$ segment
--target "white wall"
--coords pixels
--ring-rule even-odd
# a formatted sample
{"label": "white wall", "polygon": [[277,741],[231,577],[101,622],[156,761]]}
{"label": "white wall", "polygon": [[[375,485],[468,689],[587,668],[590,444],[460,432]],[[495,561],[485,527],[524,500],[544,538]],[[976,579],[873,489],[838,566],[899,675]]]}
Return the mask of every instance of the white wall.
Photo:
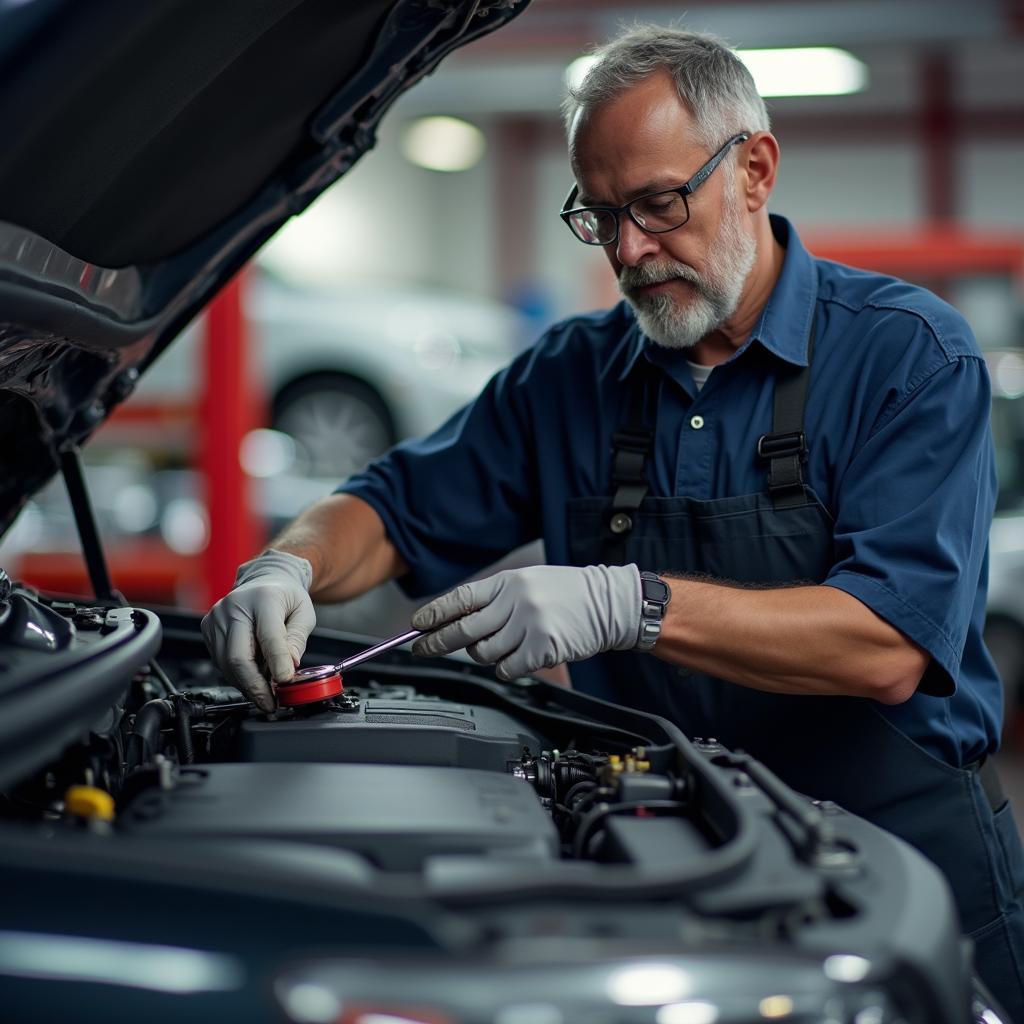
{"label": "white wall", "polygon": [[773,212],[784,214],[802,228],[831,226],[864,229],[877,225],[883,228],[905,228],[919,222],[923,215],[920,182],[924,179],[921,161],[917,148],[904,144],[831,144],[826,147],[800,143],[789,145],[783,137],[780,168],[777,185],[769,205]]}
{"label": "white wall", "polygon": [[457,173],[437,172],[415,167],[403,158],[399,145],[401,130],[406,120],[397,108],[384,119],[377,146],[300,217],[291,222],[266,248],[261,258],[288,275],[318,285],[365,280],[395,280],[488,295],[494,292],[492,190],[493,170],[489,154],[473,169]]}
{"label": "white wall", "polygon": [[969,143],[960,151],[957,169],[962,214],[968,222],[987,227],[1019,228],[1024,226],[1024,141]]}

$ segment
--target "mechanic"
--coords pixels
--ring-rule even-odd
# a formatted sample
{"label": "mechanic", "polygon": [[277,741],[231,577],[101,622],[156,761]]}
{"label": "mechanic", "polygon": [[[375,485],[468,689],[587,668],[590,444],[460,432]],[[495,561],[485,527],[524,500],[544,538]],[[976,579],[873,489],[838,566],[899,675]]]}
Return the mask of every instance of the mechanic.
{"label": "mechanic", "polygon": [[299,517],[264,554],[240,568],[234,590],[213,608],[202,626],[215,661],[266,711],[275,701],[258,664],[278,683],[291,678],[315,621],[312,601],[345,601],[392,577],[413,597],[440,593],[528,541],[542,536],[550,564],[506,571],[444,593],[414,614],[413,627],[434,631],[413,648],[426,656],[462,649],[507,679],[568,661],[576,689],[670,717],[690,736],[711,736],[756,755],[799,792],[837,802],[912,842],[945,871],[975,945],[978,970],[1014,1019],[1024,1022],[1024,860],[1013,817],[987,758],[998,748],[1001,685],[982,642],[989,530],[996,492],[985,365],[963,317],[932,294],[902,281],[814,259],[787,220],[767,212],[780,161],[765,106],[742,62],[713,36],[638,26],[598,51],[598,62],[565,104],[570,158],[575,183],[560,215],[581,242],[603,248],[626,299],[610,311],[561,322],[490,382],[478,399],[426,439],[401,445]]}

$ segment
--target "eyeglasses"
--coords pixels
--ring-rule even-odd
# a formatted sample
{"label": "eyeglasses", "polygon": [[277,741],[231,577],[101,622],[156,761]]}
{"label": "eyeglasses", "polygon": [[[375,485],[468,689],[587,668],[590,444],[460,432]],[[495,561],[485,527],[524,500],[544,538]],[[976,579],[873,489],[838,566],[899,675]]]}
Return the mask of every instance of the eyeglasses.
{"label": "eyeglasses", "polygon": [[625,212],[641,230],[650,233],[662,233],[674,230],[684,225],[690,217],[687,197],[706,181],[733,146],[749,139],[749,134],[741,133],[730,138],[687,182],[677,187],[642,195],[619,207],[601,206],[570,208],[579,193],[578,185],[574,185],[563,205],[560,216],[579,240],[587,244],[604,246],[615,243],[618,239],[620,217]]}

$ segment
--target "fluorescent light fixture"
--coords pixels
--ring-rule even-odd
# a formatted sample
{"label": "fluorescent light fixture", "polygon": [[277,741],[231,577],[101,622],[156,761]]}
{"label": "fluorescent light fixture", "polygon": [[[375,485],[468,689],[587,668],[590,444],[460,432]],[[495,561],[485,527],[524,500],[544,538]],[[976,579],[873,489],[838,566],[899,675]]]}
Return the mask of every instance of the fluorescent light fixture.
{"label": "fluorescent light fixture", "polygon": [[810,48],[791,48],[740,50],[736,53],[750,70],[760,94],[765,97],[851,94],[866,89],[868,73],[866,65],[847,51],[832,47],[814,47]]}
{"label": "fluorescent light fixture", "polygon": [[[749,68],[759,92],[764,97],[827,95],[841,95],[865,90],[868,80],[868,70],[866,65],[847,51],[832,47],[810,47],[736,50],[737,55]],[[577,88],[596,62],[596,57],[590,55],[576,58],[568,67],[565,74],[567,86],[571,89]]]}
{"label": "fluorescent light fixture", "polygon": [[432,116],[418,119],[406,127],[401,144],[404,156],[413,164],[435,171],[454,172],[467,170],[477,164],[483,155],[486,145],[482,132],[469,122],[446,116]]}
{"label": "fluorescent light fixture", "polygon": [[597,61],[598,57],[591,55],[584,55],[573,60],[568,66],[565,72],[565,81],[568,88],[573,90],[579,87],[589,71]]}

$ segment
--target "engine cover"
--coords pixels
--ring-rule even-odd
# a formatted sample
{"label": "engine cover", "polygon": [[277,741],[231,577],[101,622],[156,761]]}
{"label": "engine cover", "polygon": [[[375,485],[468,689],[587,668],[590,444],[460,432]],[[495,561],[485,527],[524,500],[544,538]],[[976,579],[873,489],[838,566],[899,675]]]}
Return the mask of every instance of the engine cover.
{"label": "engine cover", "polygon": [[368,764],[429,765],[482,769],[505,773],[510,763],[518,761],[525,746],[537,751],[547,745],[542,738],[507,715],[495,709],[426,698],[365,700],[353,711],[325,711],[311,715],[302,713],[272,721],[253,717],[241,723],[239,756],[244,760],[259,762],[351,762]]}
{"label": "engine cover", "polygon": [[333,846],[355,852],[384,870],[419,871],[433,855],[511,855],[521,862],[524,858],[545,861],[558,857],[560,837],[529,784],[516,778],[487,771],[383,764],[275,764],[271,765],[215,764],[183,770],[174,789],[145,791],[123,812],[119,823],[129,831],[154,837],[199,837],[209,839],[271,839]]}

